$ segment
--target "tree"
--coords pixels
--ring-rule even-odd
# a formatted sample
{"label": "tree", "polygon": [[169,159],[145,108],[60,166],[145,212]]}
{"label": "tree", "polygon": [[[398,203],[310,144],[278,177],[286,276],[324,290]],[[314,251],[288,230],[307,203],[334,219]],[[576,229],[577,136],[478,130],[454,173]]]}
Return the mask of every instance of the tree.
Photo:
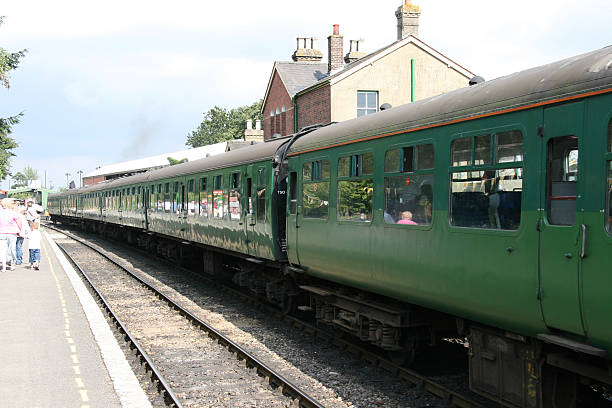
{"label": "tree", "polygon": [[24,171],[13,174],[13,179],[15,180],[14,187],[24,187],[29,185],[31,181],[37,180],[39,177],[37,171],[30,166],[26,166],[23,170]]}
{"label": "tree", "polygon": [[250,119],[254,120],[261,119],[261,106],[263,101],[259,100],[253,104],[236,108],[230,110],[217,106],[214,107],[204,114],[204,119],[195,131],[188,135],[186,145],[193,147],[198,147],[221,142],[229,140],[242,138],[246,125],[246,121]]}
{"label": "tree", "polygon": [[188,161],[187,157],[180,160],[175,159],[171,157],[167,157],[167,159],[169,163],[170,166],[174,165],[184,163]]}
{"label": "tree", "polygon": [[[9,136],[12,132],[12,127],[18,123],[23,113],[5,118],[0,118],[0,179],[4,180],[9,173],[10,167],[10,158],[15,154],[11,151],[19,146],[17,142]],[[10,71],[16,69],[21,59],[25,54],[26,50],[15,52],[8,52],[0,46],[0,84],[8,89],[10,86]],[[0,26],[4,18],[0,16]]]}

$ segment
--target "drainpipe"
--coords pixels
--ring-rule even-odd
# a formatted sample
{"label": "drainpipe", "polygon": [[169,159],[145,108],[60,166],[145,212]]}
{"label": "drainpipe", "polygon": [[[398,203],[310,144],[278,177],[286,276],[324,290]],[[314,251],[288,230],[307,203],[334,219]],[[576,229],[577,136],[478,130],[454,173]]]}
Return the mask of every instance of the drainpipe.
{"label": "drainpipe", "polygon": [[294,118],[294,133],[297,133],[298,129],[298,110],[296,100],[294,96],[292,99],[293,104]]}
{"label": "drainpipe", "polygon": [[411,102],[414,102],[415,100],[415,60],[413,59],[411,59]]}

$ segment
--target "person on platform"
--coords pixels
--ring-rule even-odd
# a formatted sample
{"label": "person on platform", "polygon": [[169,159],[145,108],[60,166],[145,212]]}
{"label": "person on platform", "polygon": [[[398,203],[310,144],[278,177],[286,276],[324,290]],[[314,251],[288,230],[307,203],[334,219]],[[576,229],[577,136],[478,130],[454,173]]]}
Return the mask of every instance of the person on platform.
{"label": "person on platform", "polygon": [[39,221],[34,221],[31,226],[31,231],[28,237],[29,257],[30,266],[29,267],[39,271],[41,243],[42,236],[39,230]]}
{"label": "person on platform", "polygon": [[24,240],[30,232],[30,228],[26,219],[25,213],[26,213],[25,207],[19,210],[19,217],[21,221],[21,227],[20,231],[17,236],[16,245],[16,265],[22,264],[23,258],[23,251],[22,247]]}
{"label": "person on platform", "polygon": [[14,263],[16,259],[16,246],[17,236],[21,229],[21,221],[18,213],[14,210],[15,204],[13,199],[5,198],[0,201],[0,245],[3,249],[0,249],[0,256],[4,252],[4,257],[0,258],[2,262],[2,271],[6,271],[7,267],[11,270],[14,270]]}
{"label": "person on platform", "polygon": [[43,210],[41,206],[34,204],[34,200],[28,200],[26,206],[26,219],[31,226],[32,222],[40,220],[40,214]]}

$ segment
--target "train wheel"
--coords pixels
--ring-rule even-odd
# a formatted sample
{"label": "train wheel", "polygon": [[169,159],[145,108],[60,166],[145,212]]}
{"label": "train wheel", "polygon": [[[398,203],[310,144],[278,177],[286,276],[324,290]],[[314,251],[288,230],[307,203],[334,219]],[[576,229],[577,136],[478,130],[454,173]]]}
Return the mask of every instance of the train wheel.
{"label": "train wheel", "polygon": [[394,364],[408,366],[413,364],[416,358],[416,350],[417,352],[416,342],[410,341],[403,345],[405,346],[400,350],[395,350],[387,352],[389,360],[393,362]]}

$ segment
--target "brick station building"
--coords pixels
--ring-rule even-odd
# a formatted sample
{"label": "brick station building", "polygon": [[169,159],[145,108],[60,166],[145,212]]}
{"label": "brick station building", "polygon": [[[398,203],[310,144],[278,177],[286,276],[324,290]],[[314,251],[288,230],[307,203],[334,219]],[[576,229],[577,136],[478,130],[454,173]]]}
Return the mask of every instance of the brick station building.
{"label": "brick station building", "polygon": [[322,63],[323,53],[315,48],[315,38],[297,37],[297,47],[290,62],[275,61],[265,94],[262,109],[264,128],[264,141],[294,133],[303,127],[319,123],[338,122],[377,112],[383,104],[395,106],[430,97],[468,85],[474,74],[417,38],[420,12],[419,7],[406,0],[395,12],[397,20],[397,41],[367,55],[360,50],[361,40],[350,40],[348,53],[343,55],[343,37],[340,33],[339,25],[335,24],[331,35],[327,37],[328,63]]}

